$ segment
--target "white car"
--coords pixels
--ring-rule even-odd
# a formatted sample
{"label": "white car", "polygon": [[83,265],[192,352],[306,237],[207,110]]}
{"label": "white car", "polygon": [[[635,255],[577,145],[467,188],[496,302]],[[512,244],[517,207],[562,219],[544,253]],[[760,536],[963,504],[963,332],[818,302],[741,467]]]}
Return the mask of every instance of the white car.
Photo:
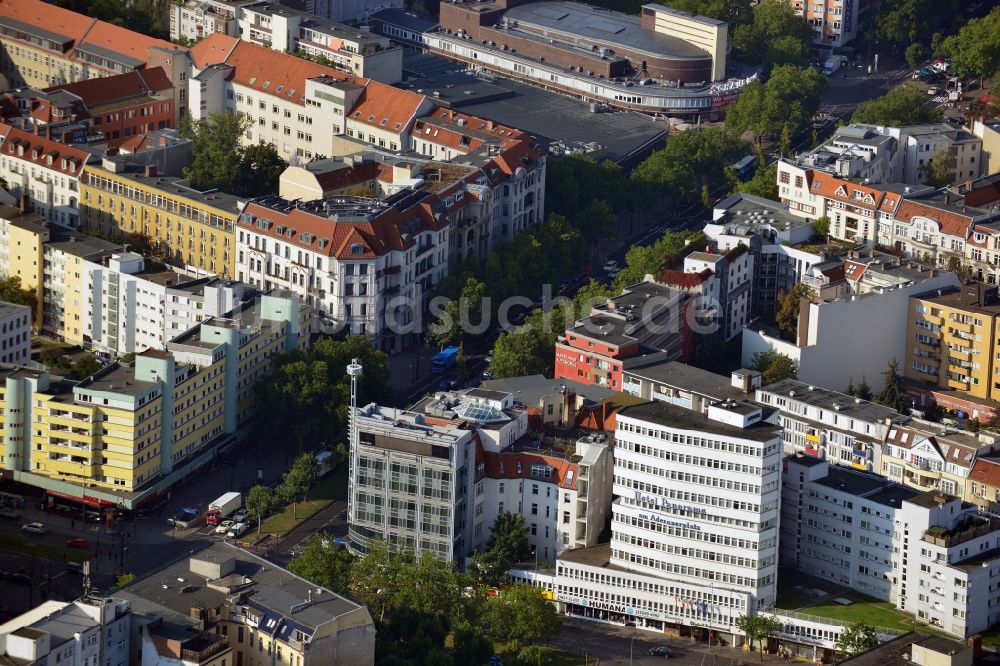
{"label": "white car", "polygon": [[235,539],[243,535],[247,530],[247,525],[241,522],[233,525],[227,534],[227,538]]}
{"label": "white car", "polygon": [[215,528],[214,533],[217,534],[227,534],[231,528],[235,525],[235,521],[231,520],[224,520]]}
{"label": "white car", "polygon": [[237,523],[244,522],[248,515],[248,509],[241,507],[234,513],[233,517],[233,521]]}
{"label": "white car", "polygon": [[43,534],[46,532],[46,528],[44,524],[39,522],[33,522],[22,525],[22,531],[37,534]]}
{"label": "white car", "polygon": [[611,259],[608,260],[603,263],[603,270],[609,274],[613,272],[619,272],[618,261]]}

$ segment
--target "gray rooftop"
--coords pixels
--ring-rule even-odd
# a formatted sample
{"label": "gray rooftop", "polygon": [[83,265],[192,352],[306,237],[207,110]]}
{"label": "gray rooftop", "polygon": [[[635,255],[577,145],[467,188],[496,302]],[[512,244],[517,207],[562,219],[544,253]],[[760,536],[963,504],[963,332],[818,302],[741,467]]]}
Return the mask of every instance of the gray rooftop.
{"label": "gray rooftop", "polygon": [[864,473],[836,465],[830,465],[826,476],[815,481],[820,485],[840,492],[858,497],[864,497],[871,493],[881,490],[892,483],[885,478],[874,474]]}
{"label": "gray rooftop", "polygon": [[642,29],[639,16],[624,14],[574,2],[556,1],[544,1],[525,4],[508,9],[503,16],[522,25],[536,26],[546,32],[550,31],[582,38],[580,42],[614,45],[645,52],[654,56],[668,56],[675,59],[704,59],[710,57],[709,53],[677,37]]}
{"label": "gray rooftop", "polygon": [[[814,406],[834,410],[834,404],[841,405],[841,413],[848,415],[852,418],[873,423],[882,422],[886,419],[895,419],[902,416],[894,409],[863,400],[859,402],[854,397],[831,390],[790,379],[786,379],[764,386],[760,390],[781,395],[790,399]],[[875,379],[874,375],[871,380]]]}
{"label": "gray rooftop", "polygon": [[558,394],[563,386],[593,401],[598,402],[612,395],[617,395],[617,392],[597,385],[584,384],[566,379],[548,379],[543,374],[488,380],[482,383],[483,387],[492,391],[512,394],[515,400],[527,406],[537,406],[542,396]]}
{"label": "gray rooftop", "polygon": [[247,198],[215,190],[200,191],[192,187],[187,179],[161,174],[146,176],[143,167],[135,164],[127,157],[106,158],[119,165],[116,175],[141,184],[148,187],[186,198],[209,207],[232,213],[238,213]]}
{"label": "gray rooftop", "polygon": [[369,20],[379,21],[386,24],[400,27],[417,32],[425,32],[431,30],[438,25],[438,22],[422,17],[410,12],[395,8],[388,8],[373,13],[369,16]]}
{"label": "gray rooftop", "polygon": [[657,383],[702,395],[715,400],[744,397],[743,391],[730,385],[730,378],[720,375],[676,361],[669,361],[637,368],[626,369],[623,375],[637,377]]}
{"label": "gray rooftop", "polygon": [[85,379],[78,384],[78,388],[93,391],[103,391],[122,394],[139,395],[155,387],[156,383],[136,380],[134,367],[121,365],[117,363],[113,363],[106,366],[90,377]]}
{"label": "gray rooftop", "polygon": [[791,214],[786,205],[756,196],[736,192],[714,206],[714,224],[727,226],[726,232],[733,235],[753,235],[763,228],[774,228],[778,230],[783,228],[804,226],[812,223],[806,218]]}
{"label": "gray rooftop", "polygon": [[[223,605],[231,593],[224,589],[236,583],[246,592],[246,604],[263,613],[267,618],[260,623],[262,630],[267,630],[271,619],[280,621],[272,625],[277,636],[282,638],[294,628],[300,628],[310,634],[323,625],[351,613],[363,613],[369,624],[371,620],[365,608],[328,590],[316,586],[284,569],[225,542],[214,542],[187,558],[174,562],[127,587],[124,591],[178,613],[187,613],[193,607],[215,608]],[[234,558],[232,573],[212,581],[191,571],[191,560],[222,563]],[[305,603],[310,595],[312,591],[312,603]],[[187,585],[194,589],[182,592]]]}
{"label": "gray rooftop", "polygon": [[961,652],[970,648],[960,641],[910,632],[892,640],[864,653],[840,662],[840,666],[910,666],[914,663],[910,659],[913,644],[918,644],[945,655]]}
{"label": "gray rooftop", "polygon": [[706,415],[658,401],[625,407],[619,410],[619,415],[682,430],[699,431],[727,437],[766,442],[780,438],[781,427],[761,421],[747,428],[740,428],[710,419]]}
{"label": "gray rooftop", "polygon": [[83,258],[93,258],[121,251],[122,246],[100,238],[60,227],[51,227],[50,239],[46,246],[55,249]]}
{"label": "gray rooftop", "polygon": [[27,306],[4,301],[0,301],[0,319],[15,314],[22,314],[26,311],[30,313],[31,309]]}
{"label": "gray rooftop", "polygon": [[592,113],[586,103],[543,89],[503,78],[485,81],[464,72],[464,65],[434,55],[405,53],[404,68],[408,80],[399,86],[413,91],[423,90],[425,94],[439,93],[434,102],[463,112],[522,130],[541,139],[543,143],[561,143],[575,149],[594,142],[602,148],[597,152],[616,162],[628,161],[634,155],[642,156],[653,149],[663,147],[666,139],[666,126],[643,114],[623,111]]}

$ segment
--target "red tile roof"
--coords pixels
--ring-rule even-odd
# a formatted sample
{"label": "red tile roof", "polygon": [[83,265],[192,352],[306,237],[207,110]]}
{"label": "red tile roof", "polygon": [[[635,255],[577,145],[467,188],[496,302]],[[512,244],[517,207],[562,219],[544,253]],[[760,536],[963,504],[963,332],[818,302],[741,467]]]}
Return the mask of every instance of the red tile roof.
{"label": "red tile roof", "polygon": [[[882,203],[885,193],[877,188],[841,179],[824,172],[814,171],[810,189],[810,193],[841,201],[848,202],[854,205],[871,209],[878,209]],[[860,199],[856,197],[856,193],[860,193]]]}
{"label": "red tile roof", "polygon": [[[214,33],[191,48],[191,54],[197,68],[202,69],[210,65],[223,63],[233,68],[231,79],[236,83],[274,97],[279,97],[304,106],[305,83],[307,79],[326,76],[363,85],[365,80],[316,63],[219,33]],[[392,88],[384,84],[376,84],[383,87]]]}
{"label": "red tile roof", "polygon": [[857,281],[861,279],[866,271],[867,265],[858,261],[847,260],[844,264],[844,272],[845,276],[848,280]]}
{"label": "red tile roof", "polygon": [[[561,458],[540,454],[519,452],[515,453],[495,452],[485,452],[486,477],[498,479],[527,479],[550,483],[554,483],[561,488],[575,490],[579,475],[579,466]],[[535,476],[531,474],[532,464],[543,464],[552,469],[552,477]]]}
{"label": "red tile roof", "polygon": [[970,473],[969,477],[970,481],[992,487],[996,488],[1000,488],[1000,460],[985,458],[979,458],[975,463]]}
{"label": "red tile roof", "polygon": [[[156,46],[173,50],[179,47],[166,41],[154,38],[62,8],[40,0],[1,0],[0,5],[0,16],[9,17],[39,28],[65,36],[73,41],[73,48],[88,46],[96,46],[147,63],[149,59],[149,48]],[[74,57],[72,50],[67,55]]]}
{"label": "red tile roof", "polygon": [[90,155],[85,151],[45,138],[29,133],[6,124],[0,124],[0,134],[3,138],[0,150],[4,156],[29,162],[50,170],[75,178],[79,178]]}
{"label": "red tile roof", "polygon": [[368,81],[364,91],[358,102],[349,113],[351,119],[380,129],[387,132],[400,133],[406,132],[427,98],[422,95],[374,81]]}
{"label": "red tile roof", "polygon": [[956,210],[950,210],[908,199],[904,199],[900,204],[896,213],[896,220],[910,222],[915,217],[924,217],[932,219],[938,222],[941,232],[946,234],[963,238],[967,238],[975,215],[971,213],[962,213]]}
{"label": "red tile roof", "polygon": [[63,90],[80,97],[88,107],[92,107],[134,98],[148,96],[150,92],[159,92],[171,90],[173,85],[161,66],[149,69],[139,70],[123,74],[58,85],[47,88],[46,92]]}

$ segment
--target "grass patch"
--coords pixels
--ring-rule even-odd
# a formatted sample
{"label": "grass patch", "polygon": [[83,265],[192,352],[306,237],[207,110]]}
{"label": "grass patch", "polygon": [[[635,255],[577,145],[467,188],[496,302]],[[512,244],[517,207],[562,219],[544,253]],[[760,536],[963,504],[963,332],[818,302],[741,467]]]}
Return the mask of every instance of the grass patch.
{"label": "grass patch", "polygon": [[300,502],[295,506],[293,515],[293,507],[291,503],[279,512],[265,519],[261,525],[260,534],[272,534],[280,537],[290,532],[320,511],[324,509],[338,499],[346,499],[347,493],[347,465],[344,463],[314,486],[309,493],[307,501]]}
{"label": "grass patch", "polygon": [[86,551],[40,543],[25,538],[19,535],[5,534],[0,533],[0,549],[34,555],[41,558],[61,562],[83,562],[90,558],[90,554]]}
{"label": "grass patch", "polygon": [[1000,623],[990,628],[986,631],[981,633],[983,646],[1000,647]]}
{"label": "grass patch", "polygon": [[[542,654],[542,663],[551,666],[582,666],[585,658],[583,654],[576,654],[547,646],[541,646]],[[507,655],[504,644],[496,643],[494,645],[495,654],[505,660]],[[597,664],[596,658],[588,658],[588,664]]]}
{"label": "grass patch", "polygon": [[848,591],[837,596],[852,600],[854,604],[846,605],[835,603],[832,599],[816,605],[799,608],[800,612],[811,615],[849,622],[863,622],[870,625],[903,631],[910,631],[914,629],[914,621],[911,615],[898,611],[890,602],[882,601],[854,591]]}

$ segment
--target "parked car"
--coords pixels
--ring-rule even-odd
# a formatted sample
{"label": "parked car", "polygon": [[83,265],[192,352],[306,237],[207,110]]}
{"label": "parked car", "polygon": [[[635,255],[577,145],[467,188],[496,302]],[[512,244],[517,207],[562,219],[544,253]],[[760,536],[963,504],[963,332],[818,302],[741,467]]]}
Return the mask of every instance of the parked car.
{"label": "parked car", "polygon": [[244,507],[240,507],[233,515],[233,521],[237,523],[244,522],[248,515],[248,510]]}
{"label": "parked car", "polygon": [[248,528],[246,524],[241,522],[233,525],[227,534],[227,538],[235,539],[241,536],[246,532]]}
{"label": "parked car", "polygon": [[604,261],[603,268],[604,272],[610,274],[611,272],[615,272],[619,271],[618,262],[612,259]]}
{"label": "parked car", "polygon": [[90,549],[90,544],[85,538],[77,537],[67,540],[66,545],[68,547],[82,549]]}
{"label": "parked car", "polygon": [[232,527],[236,524],[236,521],[227,519],[222,521],[215,529],[214,532],[216,534],[227,534]]}
{"label": "parked car", "polygon": [[666,658],[670,658],[674,653],[672,649],[666,646],[658,646],[649,649],[649,654],[652,656],[662,656]]}
{"label": "parked car", "polygon": [[494,376],[492,372],[488,370],[486,370],[482,372],[482,379],[485,380],[490,380],[494,379]]}
{"label": "parked car", "polygon": [[22,531],[37,534],[43,534],[46,532],[46,528],[44,524],[39,522],[33,522],[22,525]]}
{"label": "parked car", "polygon": [[13,520],[19,519],[21,516],[20,512],[8,507],[0,507],[0,517]]}

